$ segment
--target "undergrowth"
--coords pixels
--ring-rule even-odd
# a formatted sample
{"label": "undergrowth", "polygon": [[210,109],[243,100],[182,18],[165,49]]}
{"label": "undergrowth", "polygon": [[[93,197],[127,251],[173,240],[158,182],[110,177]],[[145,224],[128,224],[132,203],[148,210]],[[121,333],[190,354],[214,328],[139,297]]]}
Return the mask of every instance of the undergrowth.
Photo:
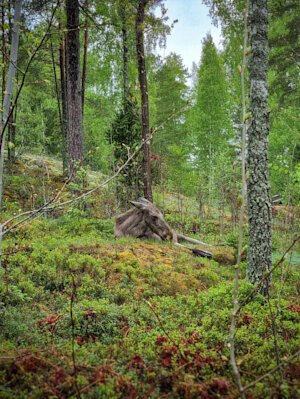
{"label": "undergrowth", "polygon": [[[167,243],[142,242],[132,239],[115,240],[112,235],[113,221],[82,218],[68,215],[54,220],[35,221],[6,240],[4,247],[3,269],[1,277],[1,325],[0,398],[67,398],[71,397],[94,398],[201,398],[238,397],[229,360],[229,329],[232,310],[234,265],[195,257]],[[269,305],[263,297],[259,295],[244,306],[239,316],[236,344],[237,357],[244,385],[276,366]],[[277,322],[278,332],[278,346],[281,358],[288,357],[296,351],[299,345],[300,309],[296,288],[298,273],[295,267],[290,267],[283,289]],[[248,398],[297,398],[298,392],[299,363],[291,362],[284,370],[284,384],[280,384],[278,374],[274,373],[246,393]],[[239,298],[242,303],[253,287],[245,282],[245,264],[242,264]],[[280,273],[274,275],[270,306],[275,309]],[[75,295],[71,317],[70,308],[72,291]],[[72,322],[75,343],[72,349]],[[11,247],[19,252],[10,255]]]}
{"label": "undergrowth", "polygon": [[[235,385],[230,362],[229,333],[233,304],[233,285],[237,252],[237,232],[233,229],[229,217],[225,218],[225,236],[220,237],[218,216],[210,220],[201,220],[194,214],[180,214],[170,206],[166,211],[166,219],[172,226],[190,234],[202,232],[204,242],[222,243],[226,246],[213,247],[213,260],[193,257],[190,252],[167,243],[142,242],[131,238],[115,240],[113,236],[113,220],[104,218],[111,210],[108,193],[96,193],[83,207],[74,206],[63,212],[50,213],[7,236],[3,244],[0,292],[0,399],[71,398],[204,398],[238,398],[239,394]],[[278,355],[283,362],[294,354],[299,347],[300,314],[299,291],[299,262],[288,259],[274,271],[270,302],[258,294],[243,306],[239,314],[235,339],[237,362],[244,386],[276,367],[274,338],[270,308],[273,315],[278,311],[276,322]],[[300,363],[295,358],[283,366],[283,383],[276,372],[269,375],[246,392],[246,398],[299,398]],[[21,211],[40,204],[41,198],[32,194],[42,188],[27,170],[12,178],[4,200],[2,221]],[[242,304],[254,288],[245,281],[247,244],[245,238],[240,275],[239,299]],[[48,194],[61,188],[64,180],[53,175],[53,183],[47,182]],[[277,260],[280,255],[283,230],[277,229],[274,242]],[[185,198],[186,212],[190,207],[189,199]],[[279,309],[277,297],[280,290],[281,296]]]}

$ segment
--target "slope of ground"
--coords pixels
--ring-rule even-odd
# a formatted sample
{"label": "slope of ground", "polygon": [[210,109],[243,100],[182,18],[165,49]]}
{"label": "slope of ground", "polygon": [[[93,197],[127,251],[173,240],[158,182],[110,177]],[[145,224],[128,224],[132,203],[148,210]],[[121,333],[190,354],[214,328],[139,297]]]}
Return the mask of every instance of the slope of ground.
{"label": "slope of ground", "polygon": [[[0,393],[1,398],[138,398],[235,398],[239,397],[230,365],[229,332],[233,304],[234,256],[231,248],[220,248],[214,252],[214,260],[193,257],[190,253],[167,243],[143,242],[129,238],[116,241],[113,236],[113,220],[85,216],[96,208],[103,213],[105,193],[99,193],[85,212],[73,206],[62,214],[51,215],[29,224],[6,237],[3,250],[0,292],[1,296]],[[299,279],[298,265],[286,262],[283,272],[278,268],[273,275],[273,285],[269,300],[257,295],[243,306],[238,317],[236,337],[236,353],[243,384],[246,385],[276,367],[275,351],[283,363],[282,369],[283,381],[275,371],[246,391],[246,398],[297,398],[299,394],[299,381],[300,365],[295,354],[299,348],[300,306],[297,283]],[[6,200],[6,211],[2,216],[2,220],[22,208],[30,207],[30,197],[21,205],[20,187],[30,178],[33,189],[41,188],[36,201],[42,201],[41,175],[33,172],[34,168],[26,166],[26,173],[15,175],[11,180],[16,186],[8,186],[12,201]],[[246,263],[241,266],[240,302],[244,301],[253,289],[245,280]],[[55,181],[59,181],[59,176],[53,169],[47,184],[50,193],[55,191]],[[276,323],[276,346],[273,334]],[[278,306],[278,291],[282,294]],[[26,165],[19,165],[19,172]]]}

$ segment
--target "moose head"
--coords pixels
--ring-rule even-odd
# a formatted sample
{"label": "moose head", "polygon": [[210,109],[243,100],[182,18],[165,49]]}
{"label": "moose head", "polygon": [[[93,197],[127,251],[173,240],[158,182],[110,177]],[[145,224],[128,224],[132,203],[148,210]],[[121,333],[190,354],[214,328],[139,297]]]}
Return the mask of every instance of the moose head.
{"label": "moose head", "polygon": [[129,235],[134,237],[143,239],[168,240],[176,241],[176,235],[165,221],[162,214],[151,202],[144,198],[140,198],[137,202],[133,201],[129,201],[135,207],[115,218],[115,237],[120,238]]}

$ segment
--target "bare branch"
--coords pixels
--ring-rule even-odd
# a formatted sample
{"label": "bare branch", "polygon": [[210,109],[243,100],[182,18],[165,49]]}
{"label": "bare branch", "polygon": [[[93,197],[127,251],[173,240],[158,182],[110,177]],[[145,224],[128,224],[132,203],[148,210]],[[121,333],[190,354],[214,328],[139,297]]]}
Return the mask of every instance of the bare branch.
{"label": "bare branch", "polygon": [[42,39],[38,45],[34,50],[29,59],[25,69],[23,73],[23,77],[19,88],[17,92],[15,100],[13,104],[10,108],[10,110],[8,116],[4,122],[1,133],[0,138],[0,151],[3,144],[3,139],[5,132],[5,130],[12,114],[16,106],[19,97],[25,82],[25,79],[30,66],[37,53],[43,44],[49,32],[52,25],[56,10],[57,10],[58,4],[54,7],[47,29],[42,38]]}
{"label": "bare branch", "polygon": [[[21,221],[16,223],[10,227],[0,233],[0,237],[5,235],[10,232],[14,230],[23,223],[34,216],[41,213],[45,211],[57,209],[73,203],[84,198],[103,187],[116,178],[127,166],[136,156],[142,148],[146,141],[142,141],[138,147],[132,153],[124,164],[109,178],[105,181],[94,188],[79,196],[70,200],[60,203],[55,203],[58,199],[61,192],[69,180],[65,183],[59,194],[53,199],[52,199],[46,204],[35,210],[25,212],[15,216],[2,224],[2,229],[14,220],[22,216],[30,215]],[[153,130],[149,137],[149,141],[151,141],[155,133],[162,129],[170,120],[174,118],[179,114],[184,112],[188,109],[189,103],[184,108],[175,113],[172,113],[163,123]],[[49,205],[53,203],[50,207]]]}
{"label": "bare branch", "polygon": [[245,157],[246,135],[247,126],[246,115],[246,102],[244,80],[244,74],[246,66],[246,58],[247,40],[248,34],[247,30],[248,2],[244,11],[244,35],[243,56],[243,60],[241,74],[242,97],[243,119],[242,144],[242,203],[240,212],[239,229],[239,234],[238,255],[235,280],[234,299],[233,312],[231,321],[230,336],[230,360],[233,371],[240,394],[241,398],[244,399],[245,397],[243,390],[240,373],[236,362],[235,351],[235,340],[236,324],[238,305],[239,301],[238,297],[239,281],[243,234],[243,222],[245,202],[246,192],[245,167]]}
{"label": "bare branch", "polygon": [[253,387],[261,381],[263,380],[274,373],[281,367],[292,362],[300,353],[300,350],[299,350],[295,353],[289,358],[285,360],[264,375],[260,377],[251,383],[244,387],[243,388],[243,392],[244,392],[250,388]]}
{"label": "bare branch", "polygon": [[[53,350],[61,347],[65,345],[66,344],[60,344],[56,346],[50,346],[43,349],[39,350],[32,351],[24,349],[21,349],[21,351],[26,351],[26,352],[20,355],[14,356],[6,356],[0,357],[0,361],[3,360],[16,360],[21,359],[25,357],[36,353],[40,353],[45,352],[49,350],[53,351]],[[20,349],[19,350],[20,352]]]}
{"label": "bare branch", "polygon": [[17,65],[6,53],[3,49],[0,49],[0,50],[6,59],[7,59],[8,63],[11,63],[16,69],[17,70],[23,75],[26,73],[20,69]]}
{"label": "bare branch", "polygon": [[257,286],[253,288],[253,289],[249,294],[244,301],[239,307],[237,310],[237,314],[240,312],[244,305],[245,306],[253,296],[256,292],[257,293],[261,286],[264,282],[273,272],[285,259],[285,257],[289,251],[293,248],[296,243],[300,238],[300,236],[297,237],[295,237],[292,243],[282,256],[280,260],[263,276],[261,280],[257,285]]}
{"label": "bare branch", "polygon": [[268,290],[267,295],[267,299],[270,313],[271,319],[272,329],[274,341],[274,345],[276,361],[278,368],[279,373],[281,382],[283,384],[284,381],[281,366],[279,354],[279,350],[277,336],[276,316],[273,313],[270,301],[270,295]]}

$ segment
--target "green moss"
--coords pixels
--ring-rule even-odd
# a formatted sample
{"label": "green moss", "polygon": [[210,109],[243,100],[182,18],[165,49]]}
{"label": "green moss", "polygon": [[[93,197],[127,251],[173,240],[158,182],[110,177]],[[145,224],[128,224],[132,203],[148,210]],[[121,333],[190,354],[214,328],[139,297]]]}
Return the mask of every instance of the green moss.
{"label": "green moss", "polygon": [[[112,220],[103,223],[93,219],[64,217],[35,223],[5,241],[5,250],[18,242],[28,249],[9,256],[2,270],[0,290],[1,306],[0,357],[12,357],[9,362],[0,362],[0,385],[11,389],[15,398],[57,397],[57,393],[71,397],[75,395],[72,353],[72,324],[74,331],[74,343],[78,385],[82,391],[82,398],[104,397],[117,398],[128,396],[156,398],[165,395],[176,398],[200,396],[199,386],[209,390],[219,386],[216,381],[232,381],[227,393],[215,392],[219,396],[237,397],[237,393],[229,361],[229,332],[233,307],[233,285],[235,270],[233,266],[221,266],[215,261],[194,257],[169,243],[142,242],[129,238],[115,241],[112,237]],[[237,319],[236,352],[244,385],[252,381],[251,374],[264,375],[274,364],[274,342],[268,304],[263,296],[257,295],[243,307]],[[278,346],[281,358],[290,356],[297,350],[300,322],[297,298],[297,282],[300,273],[295,266],[287,264],[288,272],[285,276],[280,309],[277,320]],[[291,364],[285,385],[282,389],[275,374],[251,391],[255,398],[266,398],[272,391],[293,397],[296,391],[296,371]],[[254,288],[244,281],[246,264],[242,263],[239,299],[243,303]],[[276,308],[280,279],[279,269],[274,275],[270,301],[272,309]],[[25,347],[30,355],[19,357]],[[5,391],[7,398],[13,394]],[[72,295],[72,319],[70,312]],[[74,284],[70,272],[74,275]]]}

